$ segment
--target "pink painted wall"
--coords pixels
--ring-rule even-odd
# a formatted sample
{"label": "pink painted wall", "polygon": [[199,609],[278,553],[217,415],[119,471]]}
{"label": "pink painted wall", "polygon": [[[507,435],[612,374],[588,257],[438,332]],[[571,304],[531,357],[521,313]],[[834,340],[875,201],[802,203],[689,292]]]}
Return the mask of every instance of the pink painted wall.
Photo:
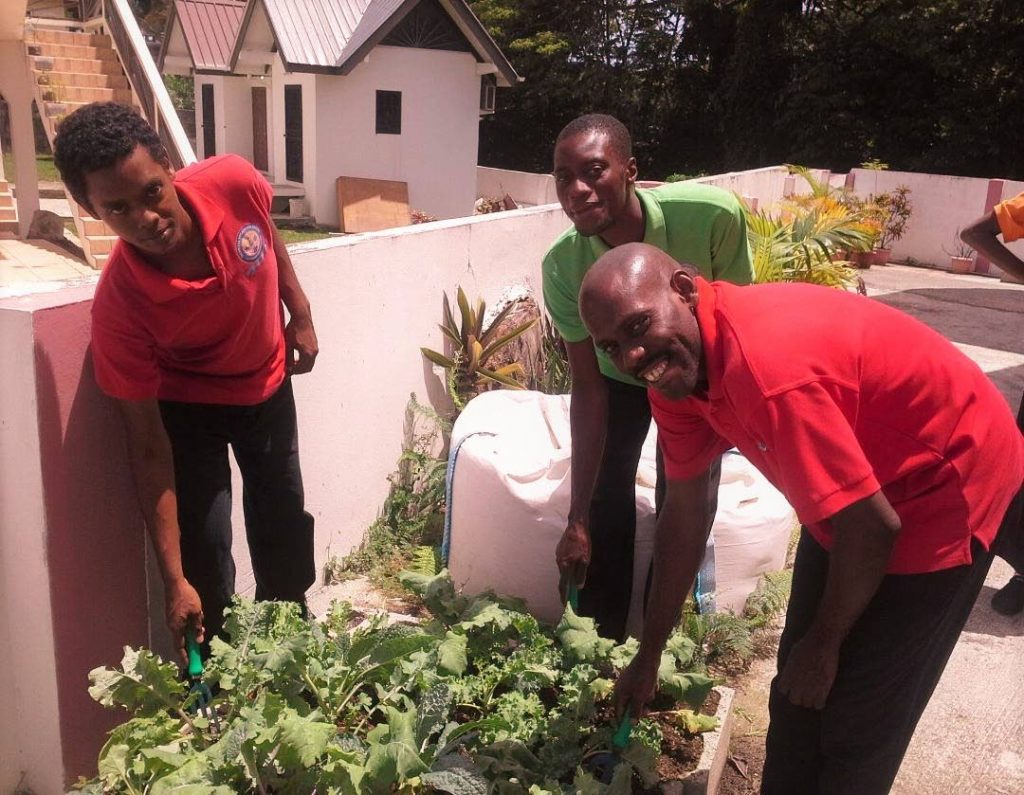
{"label": "pink painted wall", "polygon": [[125,717],[100,707],[89,695],[87,674],[93,667],[119,662],[123,645],[149,645],[144,527],[134,499],[123,449],[123,430],[112,403],[103,397],[94,382],[88,348],[91,300],[40,310],[33,315],[36,386],[54,642],[65,778],[69,784],[79,775],[95,772],[96,756],[108,730]]}

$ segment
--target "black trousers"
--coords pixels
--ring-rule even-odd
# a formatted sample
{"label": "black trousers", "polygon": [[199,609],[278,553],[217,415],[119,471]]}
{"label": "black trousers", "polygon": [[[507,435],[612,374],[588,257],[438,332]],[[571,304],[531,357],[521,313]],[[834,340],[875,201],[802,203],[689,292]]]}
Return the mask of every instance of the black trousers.
{"label": "black trousers", "polygon": [[256,581],[256,599],[304,602],[305,591],[314,582],[313,517],[304,511],[304,495],[299,462],[296,412],[291,383],[287,378],[277,392],[265,402],[250,407],[161,401],[160,410],[173,450],[183,570],[202,600],[207,638],[222,632],[223,614],[235,591],[235,565],[231,553],[232,539],[231,512],[232,490],[227,445],[231,445],[242,476],[245,529]]}
{"label": "black trousers", "polygon": [[[769,706],[770,718],[761,793],[768,795],[877,795],[888,793],[918,721],[942,673],[986,577],[993,555],[977,542],[972,543],[972,564],[926,574],[885,576],[878,591],[842,645],[836,679],[823,711],[794,706],[778,690],[776,677],[771,686]],[[778,655],[778,667],[781,671],[793,646],[808,631],[823,593],[830,556],[804,529],[797,549],[791,597]]]}
{"label": "black trousers", "polygon": [[[996,543],[993,548],[996,554],[1004,559],[1014,568],[1016,573],[1024,576],[1024,487],[1018,493],[1007,512]],[[1017,427],[1024,434],[1024,395],[1022,395],[1017,417]]]}

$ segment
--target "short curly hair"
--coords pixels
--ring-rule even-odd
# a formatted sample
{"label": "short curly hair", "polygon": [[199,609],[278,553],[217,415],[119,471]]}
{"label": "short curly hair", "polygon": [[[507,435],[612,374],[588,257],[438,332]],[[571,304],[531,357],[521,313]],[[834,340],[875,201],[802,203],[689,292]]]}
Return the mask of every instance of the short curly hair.
{"label": "short curly hair", "polygon": [[145,147],[157,162],[169,163],[167,151],[154,128],[131,107],[113,102],[95,102],[87,105],[73,112],[60,122],[54,142],[54,163],[73,198],[92,214],[93,210],[87,196],[86,175],[97,170],[108,168],[129,155],[140,145]]}
{"label": "short curly hair", "polygon": [[578,134],[593,131],[605,134],[618,154],[627,160],[632,157],[632,142],[630,133],[623,123],[611,115],[595,113],[580,116],[568,123],[557,136],[555,146],[565,140]]}

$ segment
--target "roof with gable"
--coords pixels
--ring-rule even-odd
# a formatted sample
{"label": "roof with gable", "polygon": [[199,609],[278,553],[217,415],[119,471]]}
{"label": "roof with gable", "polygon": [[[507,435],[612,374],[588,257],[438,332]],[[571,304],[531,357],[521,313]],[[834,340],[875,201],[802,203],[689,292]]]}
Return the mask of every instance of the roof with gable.
{"label": "roof with gable", "polygon": [[186,45],[196,70],[230,72],[233,65],[233,55],[246,14],[247,0],[175,0],[168,16],[168,32],[176,19],[180,21]]}
{"label": "roof with gable", "polygon": [[[474,53],[478,61],[495,65],[498,84],[508,86],[520,81],[519,76],[464,0],[174,0],[173,10],[168,19],[168,30],[179,19],[194,68],[198,71],[234,71],[249,23],[258,4],[262,6],[269,21],[280,56],[289,71],[347,74],[359,64],[372,48],[393,33],[408,16],[418,24],[415,38],[425,41],[408,45],[464,50]],[[449,44],[431,44],[431,35],[439,36]],[[438,19],[443,16],[448,30],[439,32]],[[451,45],[455,34],[465,46]]]}

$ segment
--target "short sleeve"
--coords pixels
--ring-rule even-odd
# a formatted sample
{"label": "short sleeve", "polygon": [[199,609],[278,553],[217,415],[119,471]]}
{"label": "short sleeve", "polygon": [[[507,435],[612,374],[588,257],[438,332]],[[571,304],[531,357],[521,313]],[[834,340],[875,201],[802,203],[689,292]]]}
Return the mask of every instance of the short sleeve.
{"label": "short sleeve", "polygon": [[755,434],[763,433],[764,438],[758,439],[758,446],[773,464],[778,480],[775,484],[794,507],[802,523],[813,524],[829,518],[850,505],[879,491],[880,485],[855,433],[849,417],[855,417],[858,396],[854,390],[841,386],[812,382],[767,398],[757,411],[750,425]]}
{"label": "short sleeve", "polygon": [[548,252],[542,263],[543,295],[546,308],[561,336],[568,342],[579,342],[587,339],[590,335],[580,317],[578,303],[579,285],[572,285],[566,277],[566,263],[560,263],[553,252]]}
{"label": "short sleeve", "polygon": [[96,381],[102,391],[112,397],[127,400],[146,400],[156,398],[161,379],[153,341],[140,331],[134,330],[125,322],[115,319],[119,314],[98,301],[94,303],[91,336],[91,352]]}
{"label": "short sleeve", "polygon": [[691,407],[691,401],[669,401],[649,391],[652,413],[658,428],[658,443],[663,455],[666,476],[672,480],[686,480],[704,473],[717,457],[732,447],[731,443],[717,433],[705,417]]}
{"label": "short sleeve", "polygon": [[996,205],[993,210],[1005,243],[1013,242],[1024,237],[1024,193]]}
{"label": "short sleeve", "polygon": [[711,254],[712,262],[711,280],[723,280],[739,285],[746,285],[753,282],[754,277],[751,253],[747,236],[746,214],[738,197],[732,196],[733,201],[731,208],[723,209],[716,218],[712,226]]}

